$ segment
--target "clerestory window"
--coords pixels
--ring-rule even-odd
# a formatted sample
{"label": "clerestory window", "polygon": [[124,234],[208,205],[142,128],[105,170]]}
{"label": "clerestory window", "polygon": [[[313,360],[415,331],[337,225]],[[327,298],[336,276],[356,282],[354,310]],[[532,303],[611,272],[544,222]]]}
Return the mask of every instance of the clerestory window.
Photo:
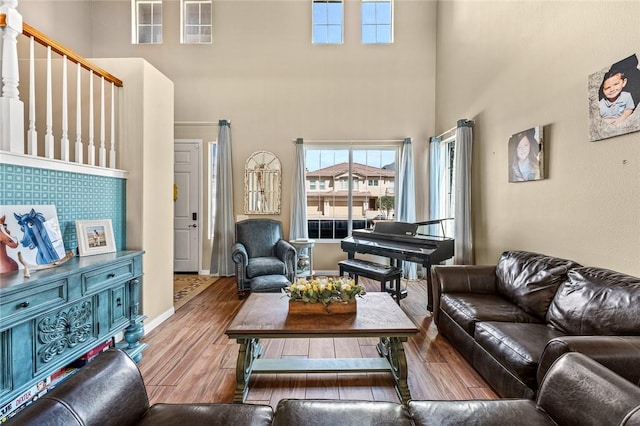
{"label": "clerestory window", "polygon": [[393,42],[393,5],[392,0],[362,0],[361,6],[362,42],[366,44],[387,44]]}
{"label": "clerestory window", "polygon": [[204,44],[212,42],[212,0],[181,0],[181,22],[182,24],[181,43],[186,44]]}
{"label": "clerestory window", "polygon": [[133,44],[161,44],[163,40],[162,7],[162,1],[152,0],[133,0],[132,7],[133,22],[132,41]]}
{"label": "clerestory window", "polygon": [[343,1],[339,0],[313,0],[312,5],[312,43],[317,44],[341,44],[343,41]]}

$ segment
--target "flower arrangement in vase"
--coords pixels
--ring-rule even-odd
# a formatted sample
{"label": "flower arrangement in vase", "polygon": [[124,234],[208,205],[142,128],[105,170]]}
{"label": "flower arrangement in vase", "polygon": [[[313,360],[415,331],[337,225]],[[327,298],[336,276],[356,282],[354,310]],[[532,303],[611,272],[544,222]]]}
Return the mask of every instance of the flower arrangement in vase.
{"label": "flower arrangement in vase", "polygon": [[306,313],[354,313],[356,310],[356,298],[365,294],[365,290],[363,286],[356,284],[354,280],[348,277],[335,278],[318,277],[308,279],[300,278],[282,291],[290,298],[289,303],[289,312],[301,314]]}

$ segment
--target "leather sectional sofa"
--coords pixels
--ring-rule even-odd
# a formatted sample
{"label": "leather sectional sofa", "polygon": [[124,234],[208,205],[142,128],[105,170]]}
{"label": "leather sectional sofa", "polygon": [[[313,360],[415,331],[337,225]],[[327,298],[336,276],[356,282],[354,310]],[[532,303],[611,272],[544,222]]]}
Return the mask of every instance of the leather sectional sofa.
{"label": "leather sectional sofa", "polygon": [[640,385],[640,278],[596,267],[584,267],[573,261],[524,251],[509,251],[502,254],[496,266],[436,266],[431,270],[434,294],[434,318],[440,333],[451,342],[495,390],[502,397],[533,398],[544,375],[557,358],[566,352],[583,352],[636,385]]}
{"label": "leather sectional sofa", "polygon": [[516,424],[539,425],[613,425],[640,426],[640,389],[583,354],[571,353],[560,357],[549,370],[543,381],[536,401],[527,399],[456,401],[411,401],[405,406],[398,403],[377,401],[315,400],[283,399],[275,410],[265,405],[213,403],[175,404],[149,404],[145,386],[137,366],[125,353],[118,350],[111,350],[102,354],[61,385],[51,391],[9,420],[8,424],[42,426],[107,425],[127,426],[132,425],[247,425],[304,426],[325,425],[394,425],[499,425]]}

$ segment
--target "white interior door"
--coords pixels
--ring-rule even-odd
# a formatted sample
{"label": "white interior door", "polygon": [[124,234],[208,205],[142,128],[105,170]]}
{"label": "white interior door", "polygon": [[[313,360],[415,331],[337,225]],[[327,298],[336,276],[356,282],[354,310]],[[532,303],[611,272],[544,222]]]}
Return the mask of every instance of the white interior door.
{"label": "white interior door", "polygon": [[174,146],[174,272],[199,272],[201,223],[200,204],[200,189],[201,175],[200,171],[201,153],[201,141],[191,140],[176,140]]}

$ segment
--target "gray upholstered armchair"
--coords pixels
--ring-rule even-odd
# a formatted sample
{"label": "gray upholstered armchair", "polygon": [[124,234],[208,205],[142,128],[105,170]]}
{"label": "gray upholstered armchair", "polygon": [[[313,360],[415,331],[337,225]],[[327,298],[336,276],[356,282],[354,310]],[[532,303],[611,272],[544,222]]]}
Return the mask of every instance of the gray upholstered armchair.
{"label": "gray upholstered armchair", "polygon": [[295,279],[295,272],[296,250],[289,242],[283,239],[282,225],[280,221],[269,219],[248,219],[236,223],[235,228],[236,242],[232,249],[232,258],[236,266],[236,275],[239,297],[243,298],[249,291],[277,291]]}

